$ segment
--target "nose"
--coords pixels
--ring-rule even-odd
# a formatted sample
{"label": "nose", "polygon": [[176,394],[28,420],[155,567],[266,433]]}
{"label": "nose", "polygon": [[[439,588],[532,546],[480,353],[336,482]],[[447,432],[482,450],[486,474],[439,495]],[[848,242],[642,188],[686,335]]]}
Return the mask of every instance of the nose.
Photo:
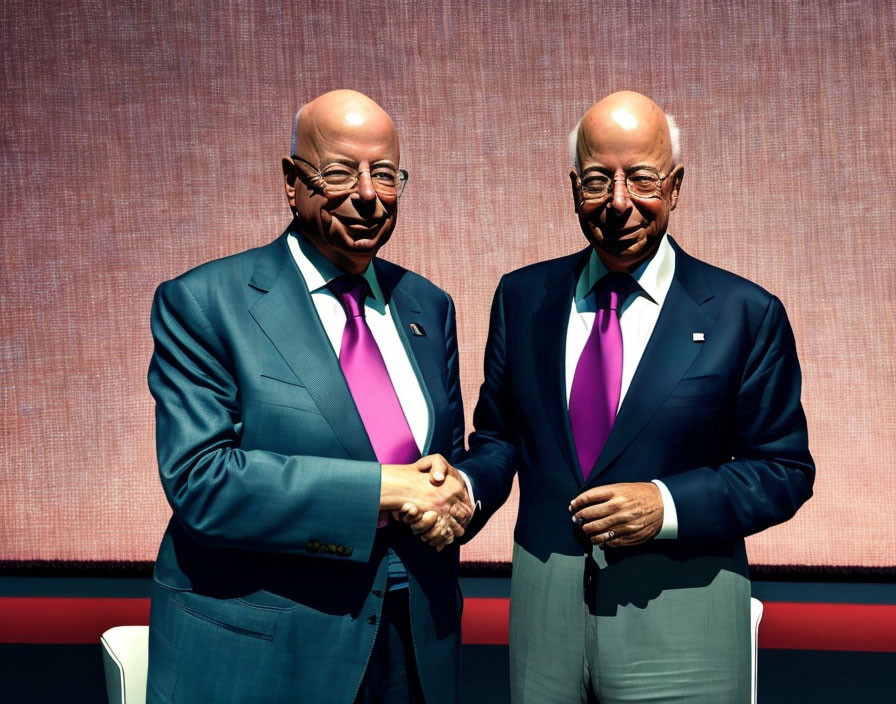
{"label": "nose", "polygon": [[358,182],[357,191],[361,200],[368,201],[375,200],[377,196],[376,192],[373,186],[372,179],[369,170],[361,170],[358,175]]}
{"label": "nose", "polygon": [[613,178],[613,189],[612,196],[608,204],[609,207],[619,212],[623,212],[631,207],[628,190],[625,182],[626,178],[624,174],[615,174]]}

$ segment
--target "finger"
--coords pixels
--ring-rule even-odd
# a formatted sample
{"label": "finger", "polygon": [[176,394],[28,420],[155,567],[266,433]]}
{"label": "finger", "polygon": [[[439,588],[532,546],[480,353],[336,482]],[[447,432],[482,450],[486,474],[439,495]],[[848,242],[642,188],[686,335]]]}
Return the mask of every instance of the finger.
{"label": "finger", "polygon": [[655,537],[659,532],[662,526],[661,523],[652,522],[639,527],[638,529],[627,535],[622,536],[625,545],[633,545],[645,542]]}
{"label": "finger", "polygon": [[590,489],[574,498],[570,503],[569,508],[570,512],[574,512],[586,506],[607,501],[611,499],[615,496],[615,491],[610,484],[607,486],[597,487]]}
{"label": "finger", "polygon": [[462,537],[465,531],[465,525],[452,517],[449,522],[449,526],[451,529],[455,538]]}
{"label": "finger", "polygon": [[472,507],[465,501],[460,501],[452,505],[449,510],[451,516],[458,519],[471,517],[473,513]]}
{"label": "finger", "polygon": [[620,513],[598,520],[586,522],[580,525],[581,530],[588,536],[600,535],[612,530],[618,535],[629,534],[633,529],[627,526],[632,518],[630,514],[626,513]]}
{"label": "finger", "polygon": [[645,542],[655,536],[659,529],[652,523],[646,524],[641,521],[634,520],[626,523],[614,526],[603,532],[596,534],[592,539],[593,543],[611,547],[619,547],[637,545]]}
{"label": "finger", "polygon": [[449,466],[445,460],[439,456],[435,456],[435,458],[428,466],[426,470],[429,473],[430,483],[436,486],[441,486],[446,480],[448,476],[448,470]]}
{"label": "finger", "polygon": [[440,519],[440,522],[424,536],[424,541],[428,543],[431,547],[438,548],[452,543],[454,539],[454,534],[448,522]]}
{"label": "finger", "polygon": [[434,511],[427,511],[420,516],[420,520],[410,525],[412,532],[416,535],[423,535],[433,529],[438,520],[438,514]]}
{"label": "finger", "polygon": [[419,521],[421,516],[418,507],[413,502],[405,502],[398,511],[393,511],[392,516],[397,520],[409,524]]}
{"label": "finger", "polygon": [[451,526],[451,521],[450,517],[442,517],[439,522],[438,531],[430,531],[435,533],[429,544],[435,546],[448,544],[454,541],[454,533]]}
{"label": "finger", "polygon": [[[444,535],[444,533],[447,528],[447,523],[445,518],[439,515],[437,519],[429,529],[420,535],[420,536],[423,541],[431,544],[435,542],[437,543]],[[435,513],[434,511],[426,513]]]}
{"label": "finger", "polygon": [[443,456],[438,454],[433,456],[433,459],[430,470],[430,479],[432,484],[439,485],[445,482],[449,475],[451,466]]}
{"label": "finger", "polygon": [[473,514],[471,510],[465,508],[464,510],[450,511],[451,518],[465,528],[470,523]]}
{"label": "finger", "polygon": [[614,498],[602,503],[585,506],[574,513],[572,517],[573,522],[579,525],[592,521],[607,519],[622,512],[625,506],[624,501],[618,497]]}
{"label": "finger", "polygon": [[440,454],[436,453],[437,454],[428,455],[423,457],[416,462],[415,465],[420,472],[429,472],[435,468],[440,468],[444,469],[448,464],[444,457]]}
{"label": "finger", "polygon": [[617,534],[612,538],[608,538],[604,544],[605,547],[627,547],[641,544],[653,537],[652,531],[646,529],[642,529],[630,533],[621,535]]}
{"label": "finger", "polygon": [[615,547],[617,542],[621,540],[621,537],[617,535],[616,530],[611,530],[595,535],[590,538],[591,543],[602,548],[608,546]]}

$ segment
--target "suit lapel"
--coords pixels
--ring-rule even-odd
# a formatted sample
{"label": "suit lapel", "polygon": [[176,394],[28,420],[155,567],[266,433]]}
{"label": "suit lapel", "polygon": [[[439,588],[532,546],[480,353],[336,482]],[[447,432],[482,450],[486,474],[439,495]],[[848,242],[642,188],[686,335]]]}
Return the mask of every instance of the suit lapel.
{"label": "suit lapel", "polygon": [[[431,393],[426,380],[441,380],[443,370],[437,366],[438,356],[427,353],[427,345],[433,344],[434,337],[407,334],[411,322],[418,323],[423,329],[433,331],[440,323],[424,316],[422,308],[417,300],[401,282],[405,271],[399,269],[387,270],[388,266],[381,260],[375,258],[374,263],[378,278],[401,340],[416,376],[427,406],[428,416],[428,425],[427,434],[422,454],[429,454],[431,444],[438,415],[435,411]],[[390,274],[395,271],[399,272],[397,277]]]}
{"label": "suit lapel", "polygon": [[250,308],[251,315],[307,390],[350,457],[361,460],[375,459],[375,455],[329,340],[323,328],[306,286],[287,246],[284,235],[260,254],[250,285],[265,292]]}
{"label": "suit lapel", "polygon": [[532,333],[532,345],[538,386],[547,417],[569,468],[573,473],[577,483],[581,482],[581,474],[569,423],[566,394],[565,351],[568,324],[576,280],[577,261],[583,258],[579,255],[570,258],[571,266],[556,278],[546,283],[547,290],[542,298],[536,304],[533,312]]}
{"label": "suit lapel", "polygon": [[693,340],[693,332],[708,332],[716,322],[703,305],[714,296],[693,261],[672,241],[676,253],[675,274],[656,325],[633,378],[608,439],[589,478],[589,484],[634,440],[693,363],[701,349],[701,345]]}

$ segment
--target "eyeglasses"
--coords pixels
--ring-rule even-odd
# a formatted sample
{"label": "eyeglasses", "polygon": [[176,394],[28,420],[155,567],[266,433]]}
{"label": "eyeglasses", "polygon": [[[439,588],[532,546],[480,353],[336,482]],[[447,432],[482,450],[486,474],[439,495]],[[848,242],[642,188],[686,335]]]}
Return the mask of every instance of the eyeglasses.
{"label": "eyeglasses", "polygon": [[[628,192],[631,196],[644,199],[661,197],[661,186],[663,181],[669,177],[651,168],[645,167],[635,170],[625,175],[625,185]],[[616,179],[604,173],[598,172],[591,172],[584,176],[579,176],[581,190],[584,200],[601,200],[611,196]]]}
{"label": "eyeglasses", "polygon": [[374,189],[379,196],[390,198],[399,197],[403,191],[409,177],[408,171],[401,169],[396,169],[390,165],[375,165],[369,170],[359,170],[340,163],[334,163],[327,166],[322,170],[297,155],[292,155],[292,159],[301,162],[311,168],[314,172],[313,177],[317,179],[328,198],[348,195],[356,190],[362,173],[368,173]]}

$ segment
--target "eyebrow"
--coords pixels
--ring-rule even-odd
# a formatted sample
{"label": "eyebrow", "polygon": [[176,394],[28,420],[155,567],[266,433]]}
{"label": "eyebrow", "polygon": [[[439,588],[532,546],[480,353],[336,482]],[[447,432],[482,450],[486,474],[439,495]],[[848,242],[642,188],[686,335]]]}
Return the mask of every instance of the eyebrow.
{"label": "eyebrow", "polygon": [[[660,174],[660,170],[655,166],[647,164],[637,164],[623,170],[626,174],[643,169],[647,169],[656,171]],[[603,173],[611,173],[615,172],[608,167],[598,165],[594,165],[588,167],[582,171],[583,175],[591,171],[597,171]]]}
{"label": "eyebrow", "polygon": [[[330,160],[326,160],[322,162],[321,167],[328,166],[332,164],[340,164],[352,167],[357,168],[359,162],[349,159],[341,157],[337,157]],[[381,159],[371,162],[371,167],[380,166],[390,166],[394,168],[398,167],[389,159]]]}

